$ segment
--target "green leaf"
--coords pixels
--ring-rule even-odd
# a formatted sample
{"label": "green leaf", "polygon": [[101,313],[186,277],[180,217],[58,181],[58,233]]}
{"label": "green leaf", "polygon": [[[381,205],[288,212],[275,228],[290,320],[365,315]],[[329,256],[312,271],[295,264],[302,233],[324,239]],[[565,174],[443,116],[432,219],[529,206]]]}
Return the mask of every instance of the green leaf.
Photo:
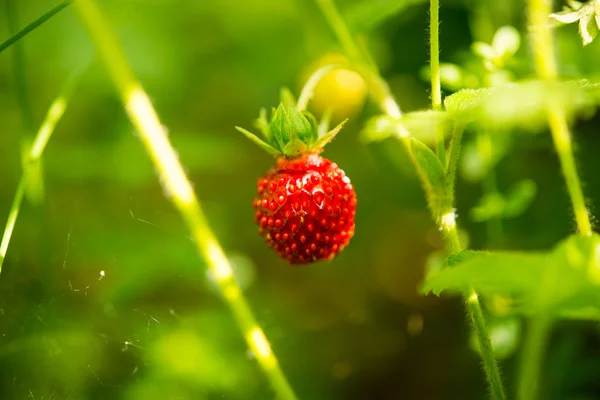
{"label": "green leaf", "polygon": [[497,53],[496,53],[494,48],[488,44],[483,42],[477,41],[472,43],[471,48],[472,52],[485,60],[493,60],[497,57]]}
{"label": "green leaf", "polygon": [[510,150],[513,140],[513,134],[506,132],[496,133],[487,132],[479,132],[476,136],[474,141],[467,142],[463,147],[461,157],[459,161],[460,165],[460,172],[464,179],[475,182],[484,178],[490,169],[494,167],[506,154]]}
{"label": "green leaf", "polygon": [[534,288],[538,283],[545,264],[545,258],[536,254],[501,252],[495,253],[473,252],[464,262],[457,264],[452,268],[447,268],[432,277],[428,277],[422,287],[423,293],[432,292],[438,296],[442,291],[448,291],[456,293],[462,292],[465,288],[472,285],[479,294],[519,294],[526,293]]}
{"label": "green leaf", "polygon": [[235,128],[242,133],[249,139],[270,154],[275,155],[273,156],[281,155],[282,152],[268,144],[259,138],[254,134],[243,128],[236,126]]}
{"label": "green leaf", "polygon": [[521,215],[528,209],[536,195],[537,187],[533,181],[527,179],[516,183],[505,196],[499,193],[490,193],[483,196],[476,207],[471,210],[471,218],[477,222],[481,222],[489,220],[493,218],[499,218],[508,219],[517,217]]}
{"label": "green leaf", "polygon": [[446,110],[465,122],[468,122],[477,118],[477,115],[484,101],[494,92],[495,88],[484,88],[480,89],[463,89],[445,98],[444,102]]}
{"label": "green leaf", "polygon": [[465,123],[475,120],[483,127],[497,131],[513,129],[517,127],[529,131],[539,131],[547,125],[546,115],[547,99],[551,98],[559,101],[569,116],[579,113],[589,113],[599,103],[598,88],[585,79],[580,81],[560,82],[526,81],[492,88],[476,89],[465,89],[445,98],[446,110]]}
{"label": "green leaf", "polygon": [[287,107],[294,106],[295,106],[297,102],[295,97],[291,91],[288,88],[284,87],[281,89],[280,96],[280,100],[283,105]]}
{"label": "green leaf", "polygon": [[339,124],[333,129],[325,134],[314,143],[313,148],[316,149],[321,149],[327,144],[333,140],[333,139],[342,128],[344,125],[348,120],[349,119],[346,119]]}
{"label": "green leaf", "polygon": [[306,119],[309,123],[311,128],[311,134],[310,138],[309,143],[313,143],[318,139],[319,135],[318,131],[319,127],[316,119],[313,115],[313,114],[307,111],[301,111],[302,114]]}
{"label": "green leaf", "polygon": [[448,112],[428,110],[426,111],[416,111],[403,114],[401,118],[397,119],[382,115],[371,118],[367,123],[364,129],[361,133],[361,137],[365,142],[380,141],[397,135],[403,126],[410,134],[413,137],[424,143],[430,144],[434,144],[436,140],[436,132],[440,130],[446,135],[450,132],[452,121]]}
{"label": "green leaf", "polygon": [[481,253],[481,252],[470,250],[465,250],[458,253],[452,254],[448,256],[447,261],[447,265],[450,267],[463,262],[471,258],[471,257],[475,257],[479,254]]}
{"label": "green leaf", "polygon": [[314,131],[316,136],[316,122],[313,117],[314,124],[312,124],[306,116],[301,112],[297,110],[295,106],[287,108],[288,128],[292,133],[289,135],[292,136],[295,134],[299,141],[307,145],[313,142],[313,133]]}
{"label": "green leaf", "polygon": [[411,6],[426,2],[426,0],[363,0],[349,8],[344,14],[345,19],[352,31],[359,32],[366,32],[371,30],[381,24],[387,19],[394,17],[407,8]]}
{"label": "green leaf", "polygon": [[537,187],[534,181],[529,179],[525,179],[514,185],[506,195],[505,200],[505,206],[502,215],[503,218],[514,218],[520,216],[528,209],[535,198],[537,191]]}
{"label": "green leaf", "polygon": [[511,26],[503,26],[497,30],[493,38],[492,47],[497,55],[501,58],[505,59],[509,58],[515,54],[518,50],[520,46],[521,42],[521,37],[519,31],[515,28]]}
{"label": "green leaf", "polygon": [[448,202],[445,180],[445,170],[439,159],[431,149],[414,138],[411,138],[410,142],[411,146],[411,151],[416,167],[424,186],[428,203],[433,215],[439,217],[447,202]]}
{"label": "green leaf", "polygon": [[[442,86],[454,92],[464,88],[475,88],[481,86],[479,77],[471,72],[455,64],[449,63],[440,63],[440,77]],[[426,80],[430,80],[430,71],[429,76]]]}
{"label": "green leaf", "polygon": [[471,254],[452,268],[447,268],[427,278],[422,287],[423,292],[433,292],[437,294],[443,291],[462,292],[465,287],[472,287],[479,293],[485,295],[494,295],[511,296],[515,307],[514,311],[528,314],[543,311],[572,317],[600,315],[600,236],[595,234],[589,237],[571,236],[561,242],[553,250],[546,252],[507,252]]}
{"label": "green leaf", "polygon": [[8,39],[0,44],[0,53],[6,49],[26,35],[34,30],[48,20],[68,6],[73,0],[68,0],[62,2],[53,8],[48,11],[40,17],[13,35]]}
{"label": "green leaf", "polygon": [[259,117],[255,122],[255,127],[257,127],[261,132],[269,144],[271,141],[270,131],[269,128],[269,123],[267,115],[267,111],[265,108],[261,108],[259,113]]}
{"label": "green leaf", "polygon": [[292,133],[289,125],[289,121],[287,116],[286,107],[281,103],[277,108],[273,114],[272,119],[269,125],[269,130],[271,137],[272,144],[283,151],[285,147],[291,140],[291,135]]}
{"label": "green leaf", "polygon": [[476,206],[471,209],[470,214],[471,219],[476,222],[483,222],[491,219],[500,217],[504,212],[506,205],[505,197],[498,193],[488,193],[481,198]]}
{"label": "green leaf", "polygon": [[313,140],[313,127],[307,118],[299,111],[293,105],[287,106],[280,104],[275,113],[269,127],[272,143],[280,148],[286,157],[292,157],[306,151]]}

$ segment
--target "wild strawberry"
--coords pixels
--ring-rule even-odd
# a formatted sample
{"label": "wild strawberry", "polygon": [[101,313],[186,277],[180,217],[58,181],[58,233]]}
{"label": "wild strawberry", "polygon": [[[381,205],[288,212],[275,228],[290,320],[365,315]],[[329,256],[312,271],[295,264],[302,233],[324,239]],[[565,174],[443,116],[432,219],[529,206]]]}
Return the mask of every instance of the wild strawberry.
{"label": "wild strawberry", "polygon": [[275,166],[259,179],[257,186],[258,194],[253,203],[256,210],[254,218],[265,241],[280,256],[292,264],[300,264],[332,259],[347,245],[354,234],[355,224],[356,195],[348,177],[338,166],[318,154],[323,148],[340,130],[345,121],[329,132],[323,128],[327,123],[321,123],[318,128],[313,116],[308,113],[298,110],[290,95],[284,91],[284,102],[274,111],[270,123],[266,118],[266,111],[262,110],[257,125],[264,135],[266,142],[242,128],[236,128],[261,147],[277,157]]}

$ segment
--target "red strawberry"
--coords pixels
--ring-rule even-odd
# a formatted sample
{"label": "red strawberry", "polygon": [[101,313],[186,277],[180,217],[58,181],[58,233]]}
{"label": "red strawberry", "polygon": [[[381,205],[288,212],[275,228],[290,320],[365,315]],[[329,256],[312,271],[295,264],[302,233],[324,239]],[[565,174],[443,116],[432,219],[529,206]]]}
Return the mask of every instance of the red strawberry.
{"label": "red strawberry", "polygon": [[268,244],[280,256],[292,264],[308,263],[320,260],[331,260],[347,245],[354,234],[355,224],[356,195],[348,177],[336,164],[318,155],[323,148],[340,130],[345,121],[332,130],[326,133],[327,122],[322,122],[318,127],[312,115],[297,108],[291,96],[283,92],[284,102],[273,113],[271,121],[267,121],[266,111],[262,110],[257,125],[265,137],[265,142],[244,128],[235,127],[250,139],[277,158],[276,165],[258,180],[258,196],[254,201],[255,221],[259,226],[259,232]]}
{"label": "red strawberry", "polygon": [[299,157],[289,160],[280,157],[273,169],[269,170],[258,182],[258,197],[254,200],[255,214],[255,221],[259,226],[259,233],[264,236],[267,243],[279,255],[293,264],[307,263],[324,259],[332,259],[347,245],[354,234],[354,222],[356,202],[356,195],[348,177],[336,164],[313,153],[307,153]]}

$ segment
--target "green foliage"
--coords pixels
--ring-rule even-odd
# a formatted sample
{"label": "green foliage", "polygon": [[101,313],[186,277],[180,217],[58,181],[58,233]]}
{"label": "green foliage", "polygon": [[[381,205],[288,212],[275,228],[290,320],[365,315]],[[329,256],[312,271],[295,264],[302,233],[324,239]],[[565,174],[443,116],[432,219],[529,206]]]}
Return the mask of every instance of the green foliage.
{"label": "green foliage", "polygon": [[525,179],[514,184],[505,195],[496,192],[485,194],[479,201],[478,205],[473,208],[470,213],[473,220],[477,222],[481,222],[496,218],[508,219],[517,217],[523,214],[529,208],[535,197],[537,189],[536,183],[529,179]]}
{"label": "green foliage", "polygon": [[519,31],[515,28],[511,26],[505,26],[498,29],[495,34],[491,44],[478,41],[474,42],[471,47],[473,53],[482,58],[484,62],[484,66],[490,71],[504,68],[516,53],[521,45],[521,37]]}
{"label": "green foliage", "polygon": [[445,170],[439,159],[431,149],[424,144],[413,138],[410,138],[410,150],[418,172],[425,187],[425,192],[427,197],[427,201],[433,215],[437,218],[448,205],[448,193],[446,187],[446,183]]}
{"label": "green foliage", "polygon": [[402,128],[406,129],[412,137],[426,144],[434,144],[436,139],[436,132],[441,131],[446,136],[450,132],[452,125],[452,121],[449,114],[443,111],[425,110],[427,111],[414,111],[403,114],[401,118],[397,119],[384,115],[380,115],[372,118],[368,121],[361,133],[361,137],[365,142],[380,141],[392,137],[397,136]]}
{"label": "green foliage", "polygon": [[517,128],[536,132],[546,125],[546,115],[547,99],[551,98],[562,105],[565,109],[568,115],[587,115],[595,111],[595,107],[598,103],[598,84],[583,80],[558,83],[534,81],[516,83],[494,88],[470,89],[464,89],[445,98],[446,110],[462,121],[469,122],[476,120],[479,125],[492,130],[504,130]]}
{"label": "green foliage", "polygon": [[469,253],[451,267],[445,269],[427,278],[422,288],[423,292],[432,292],[439,295],[442,291],[461,292],[470,285],[479,293],[486,295],[500,294],[510,296],[513,301],[513,312],[528,314],[540,312],[551,313],[556,316],[562,315],[579,316],[600,316],[600,292],[598,288],[600,281],[600,236],[596,234],[589,237],[572,236],[558,244],[551,252],[485,252]]}

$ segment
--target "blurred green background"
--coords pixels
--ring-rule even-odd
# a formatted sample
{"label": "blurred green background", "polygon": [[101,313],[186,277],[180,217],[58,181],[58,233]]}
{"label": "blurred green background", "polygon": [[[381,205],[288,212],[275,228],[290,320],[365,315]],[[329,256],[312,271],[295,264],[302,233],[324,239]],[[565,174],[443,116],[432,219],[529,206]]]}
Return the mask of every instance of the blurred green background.
{"label": "blurred green background", "polygon": [[[252,221],[256,180],[274,161],[232,128],[236,125],[250,127],[260,108],[276,105],[282,85],[299,92],[303,80],[318,61],[340,50],[314,3],[307,0],[237,0],[215,1],[152,0],[111,0],[100,2],[126,51],[129,61],[148,92],[193,183],[216,234],[235,267],[238,279],[300,399],[484,399],[487,390],[459,299],[418,295],[426,264],[436,264],[444,245],[427,210],[421,188],[401,146],[394,142],[365,145],[358,140],[362,125],[378,110],[368,101],[364,108],[343,108],[362,99],[328,88],[339,114],[352,119],[323,155],[337,162],[353,181],[359,202],[354,240],[334,262],[290,268],[265,246]],[[72,72],[90,62],[43,157],[44,197],[42,203],[25,202],[0,277],[0,399],[269,399],[275,397],[195,251],[183,222],[164,196],[158,177],[122,108],[104,68],[72,9],[66,9],[0,56],[0,219],[6,219],[21,171],[21,148],[41,123],[46,110]],[[495,167],[495,181],[501,193],[525,177],[534,181],[538,191],[531,205],[518,218],[487,222],[475,222],[468,212],[480,201],[483,186],[464,164],[457,192],[459,222],[472,248],[517,249],[547,249],[574,230],[571,210],[548,132],[537,134],[510,132],[510,150]],[[369,47],[405,111],[428,108],[430,92],[422,70],[428,64],[427,5],[424,1],[353,0],[337,2],[355,32]],[[544,399],[600,399],[600,333],[595,323],[560,322],[554,331],[542,383]],[[509,24],[526,33],[523,1],[441,1],[441,60],[464,65],[470,63],[469,46],[473,40],[491,41],[495,29]],[[600,201],[598,116],[575,121],[576,153],[592,213]],[[557,30],[561,70],[564,77],[600,77],[600,43],[582,47],[574,25]],[[21,28],[57,4],[48,0],[1,0],[0,38],[10,37],[12,27]],[[503,372],[511,393],[523,322],[492,314],[489,319],[498,327]],[[522,79],[533,75],[524,38],[514,76]],[[475,128],[467,134],[465,148],[474,143]]]}

